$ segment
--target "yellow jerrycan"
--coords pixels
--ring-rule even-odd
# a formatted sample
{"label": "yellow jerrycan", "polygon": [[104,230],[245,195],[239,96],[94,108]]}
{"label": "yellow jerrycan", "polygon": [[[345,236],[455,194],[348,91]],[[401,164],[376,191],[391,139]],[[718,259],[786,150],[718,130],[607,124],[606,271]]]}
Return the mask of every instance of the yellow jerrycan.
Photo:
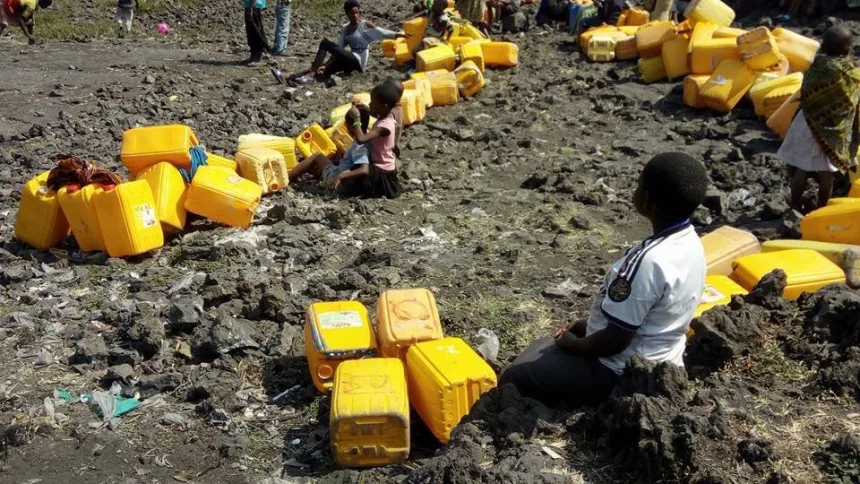
{"label": "yellow jerrycan", "polygon": [[190,169],[191,158],[190,149],[200,144],[192,129],[184,125],[162,125],[164,126],[141,127],[128,130],[124,133],[120,157],[124,165],[132,176],[141,170],[157,163],[166,161],[186,170]]}
{"label": "yellow jerrycan", "polygon": [[365,307],[357,301],[340,301],[336,302],[319,302],[311,304],[307,309],[304,328],[305,351],[309,369],[314,384],[320,392],[327,393],[331,391],[334,383],[334,378],[337,368],[343,361],[376,356],[378,351],[376,337]]}
{"label": "yellow jerrycan", "polygon": [[162,226],[163,232],[168,233],[178,232],[184,229],[187,216],[187,211],[184,205],[188,190],[188,186],[179,169],[167,162],[162,162],[140,171],[134,179],[146,182],[151,190],[155,206],[156,215]]}
{"label": "yellow jerrycan", "polygon": [[306,159],[316,153],[321,153],[323,156],[331,158],[336,152],[337,148],[334,143],[319,124],[313,124],[296,138],[296,146],[299,151]]}
{"label": "yellow jerrycan", "polygon": [[204,166],[199,168],[191,183],[185,202],[185,206],[188,211],[226,225],[235,227],[248,228],[252,223],[255,211],[260,202],[262,191],[259,185],[243,178],[234,171],[219,167]]}
{"label": "yellow jerrycan", "polygon": [[266,194],[281,190],[288,185],[288,170],[283,155],[279,152],[269,148],[261,147],[245,148],[238,152],[235,157],[241,176],[257,184],[261,189],[262,194]]}
{"label": "yellow jerrycan", "polygon": [[156,211],[155,203],[150,185],[144,179],[119,184],[112,188],[108,187],[95,193],[92,199],[103,235],[107,253],[113,258],[136,256],[162,247],[164,243],[164,235]]}
{"label": "yellow jerrycan", "polygon": [[457,81],[460,95],[466,98],[473,96],[482,90],[485,84],[485,80],[483,75],[478,66],[471,61],[467,61],[462,64],[454,71]]}
{"label": "yellow jerrycan", "polygon": [[46,171],[28,181],[23,188],[15,225],[15,237],[20,241],[38,250],[46,250],[60,245],[69,233],[69,225],[60,206],[57,192],[49,189],[46,182],[51,171]]}
{"label": "yellow jerrycan", "polygon": [[428,289],[404,289],[402,290],[386,290],[380,296],[377,305],[377,323],[380,354],[384,357],[405,359],[408,348],[418,342],[439,339],[444,337],[437,306],[433,295]]}
{"label": "yellow jerrycan", "polygon": [[96,210],[92,201],[94,194],[103,190],[101,185],[90,184],[83,187],[69,186],[61,188],[58,192],[58,200],[78,245],[83,252],[105,251],[105,245]]}

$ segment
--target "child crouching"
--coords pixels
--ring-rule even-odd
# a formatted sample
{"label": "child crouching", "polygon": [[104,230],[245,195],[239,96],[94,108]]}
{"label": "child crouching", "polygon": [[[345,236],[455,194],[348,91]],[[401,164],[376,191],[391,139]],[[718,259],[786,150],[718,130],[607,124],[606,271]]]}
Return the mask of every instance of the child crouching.
{"label": "child crouching", "polygon": [[362,122],[362,111],[354,105],[346,115],[345,120],[350,129],[354,142],[340,161],[336,164],[321,154],[316,154],[300,162],[289,174],[290,180],[296,180],[306,174],[322,180],[330,190],[343,194],[365,197],[383,197],[391,199],[399,197],[403,190],[398,178],[395,153],[397,126],[392,111],[399,100],[398,88],[389,83],[384,83],[371,90],[371,103],[368,110],[368,116],[375,116],[378,120],[370,130],[366,130],[367,121]]}

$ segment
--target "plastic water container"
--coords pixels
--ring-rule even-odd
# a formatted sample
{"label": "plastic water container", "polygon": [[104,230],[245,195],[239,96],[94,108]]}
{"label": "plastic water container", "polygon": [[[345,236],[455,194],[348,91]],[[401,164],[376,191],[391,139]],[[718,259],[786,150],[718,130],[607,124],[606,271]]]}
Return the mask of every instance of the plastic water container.
{"label": "plastic water container", "polygon": [[459,51],[460,47],[465,44],[476,41],[470,37],[460,36],[456,36],[448,38],[447,44],[455,51]]}
{"label": "plastic water container", "polygon": [[692,0],[684,12],[684,16],[697,22],[704,21],[727,27],[733,23],[736,15],[734,10],[720,0]]}
{"label": "plastic water container", "polygon": [[638,64],[641,77],[644,83],[653,83],[665,80],[667,79],[667,75],[663,61],[662,56],[657,56],[659,57],[645,58],[640,59]]}
{"label": "plastic water container", "polygon": [[103,191],[100,185],[91,184],[80,188],[70,187],[63,187],[58,192],[57,197],[64,215],[81,250],[85,252],[105,250],[105,245],[97,214],[92,200],[95,193]]}
{"label": "plastic water container", "polygon": [[383,292],[378,300],[377,311],[378,340],[380,352],[383,357],[405,359],[408,348],[420,342],[439,339],[444,337],[437,306],[433,295],[428,289],[407,289],[403,290],[388,290]]}
{"label": "plastic water container", "polygon": [[471,42],[461,46],[460,51],[460,59],[461,63],[472,61],[481,71],[483,73],[485,66],[482,44],[483,43]]}
{"label": "plastic water container", "polygon": [[789,99],[796,93],[801,91],[801,85],[795,85],[791,86],[786,86],[775,89],[766,95],[763,104],[763,115],[766,117],[770,117]]}
{"label": "plastic water container", "polygon": [[590,60],[594,62],[612,62],[615,58],[616,40],[609,36],[593,36],[589,42],[588,46],[587,55]]}
{"label": "plastic water container", "polygon": [[60,245],[69,233],[69,225],[59,204],[57,192],[49,189],[46,182],[51,171],[46,171],[28,181],[23,188],[15,225],[15,237],[20,241],[38,250],[46,250]]}
{"label": "plastic water container", "polygon": [[820,42],[780,27],[773,30],[773,35],[776,39],[779,51],[788,58],[792,70],[796,72],[805,72],[811,66],[820,47]]}
{"label": "plastic water container", "polygon": [[264,147],[256,147],[239,151],[236,155],[236,161],[239,167],[239,172],[241,176],[257,184],[261,189],[262,195],[278,191],[288,185],[288,170],[283,156],[280,152]]}
{"label": "plastic water container", "polygon": [[431,82],[426,78],[421,78],[417,79],[410,79],[403,82],[404,88],[417,90],[421,92],[425,103],[425,109],[433,106],[432,89]]}
{"label": "plastic water container", "polygon": [[447,45],[439,45],[423,50],[416,55],[416,66],[419,71],[428,71],[440,69],[451,71],[456,67],[456,55],[453,49]]}
{"label": "plastic water container", "polygon": [[382,52],[385,58],[394,58],[395,56],[397,45],[400,43],[405,43],[405,39],[384,39],[381,43]]}
{"label": "plastic water container", "polygon": [[689,49],[689,40],[683,36],[679,36],[663,44],[662,51],[662,56],[663,62],[667,76],[670,81],[687,76],[690,72],[688,51]]}
{"label": "plastic water container", "polygon": [[227,158],[223,156],[211,153],[207,153],[207,165],[211,166],[215,166],[219,167],[226,168],[235,172],[238,170],[238,166],[234,160]]}
{"label": "plastic water container", "polygon": [[430,77],[432,98],[435,106],[444,106],[456,104],[459,100],[459,89],[456,77],[453,72],[449,72],[447,76],[436,76]]}
{"label": "plastic water container", "polygon": [[162,247],[164,243],[164,235],[157,214],[152,191],[148,182],[140,180],[120,184],[112,188],[107,187],[94,193],[92,200],[98,219],[107,253],[112,257],[119,258],[139,255]]}
{"label": "plastic water container", "polygon": [[460,95],[465,98],[472,97],[483,89],[485,85],[485,80],[482,72],[471,60],[462,64],[454,71],[456,78]]}
{"label": "plastic water container", "polygon": [[411,125],[420,121],[420,114],[417,107],[419,96],[418,91],[410,89],[405,89],[401,99],[401,103],[403,114],[403,121],[406,126]]}
{"label": "plastic water container", "polygon": [[685,78],[683,86],[683,94],[684,102],[687,106],[695,108],[704,108],[705,106],[699,96],[700,91],[710,78],[710,76],[698,76],[692,75]]}
{"label": "plastic water container", "polygon": [[296,138],[296,147],[303,157],[307,158],[316,153],[320,153],[326,157],[332,157],[336,152],[337,148],[333,142],[326,133],[324,129],[318,124],[313,124]]}
{"label": "plastic water container", "polygon": [[483,51],[485,65],[493,67],[514,67],[518,65],[519,55],[519,49],[517,45],[509,42],[484,42],[480,44]]}
{"label": "plastic water container", "polygon": [[319,302],[311,304],[306,311],[304,330],[305,351],[311,376],[314,384],[319,391],[325,393],[330,392],[334,383],[334,377],[338,366],[342,361],[377,356],[377,341],[365,307],[357,301],[341,301],[339,302]]}
{"label": "plastic water container", "polygon": [[394,61],[394,66],[401,67],[405,66],[414,60],[414,56],[413,56],[412,52],[407,43],[404,42],[396,44],[395,48]]}
{"label": "plastic water container", "polygon": [[732,272],[732,262],[736,259],[746,255],[757,254],[761,252],[761,246],[757,238],[750,232],[728,226],[723,226],[708,234],[701,237],[701,241],[704,249],[707,266],[707,274],[729,276]]}
{"label": "plastic water container", "polygon": [[120,158],[130,174],[134,175],[140,170],[161,162],[168,162],[185,169],[189,169],[191,160],[190,149],[200,144],[192,129],[184,125],[166,125],[162,126],[143,127],[127,130],[123,135],[122,145]]}
{"label": "plastic water container", "polygon": [[415,72],[410,75],[410,79],[430,79],[437,76],[444,77],[449,77],[451,74],[451,72],[443,69],[432,70],[434,71],[422,72]]}
{"label": "plastic water container", "polygon": [[255,211],[260,202],[262,191],[259,185],[243,178],[235,172],[219,167],[204,166],[199,168],[190,186],[185,203],[185,208],[190,212],[229,226],[244,228],[248,228],[253,220]]}
{"label": "plastic water container", "polygon": [[854,204],[842,204],[819,208],[809,214],[801,221],[800,228],[803,240],[860,245],[860,205]]}
{"label": "plastic water container", "polygon": [[743,29],[724,26],[719,26],[713,34],[713,38],[731,38],[736,39],[749,32]]}
{"label": "plastic water container", "polygon": [[188,186],[178,168],[167,162],[161,162],[139,172],[135,180],[147,182],[151,190],[157,219],[161,223],[163,232],[168,233],[184,230],[187,214],[184,203],[187,196]]}
{"label": "plastic water container", "polygon": [[640,27],[635,35],[640,57],[645,58],[659,57],[662,53],[662,46],[667,42],[674,39],[678,36],[676,23],[669,21],[657,21],[646,24]]}
{"label": "plastic water container", "polygon": [[291,169],[297,165],[295,142],[293,138],[253,133],[239,136],[237,151],[243,151],[247,149],[260,147],[272,149],[282,154],[287,168]]}
{"label": "plastic water container", "polygon": [[860,198],[860,180],[857,179],[853,179],[851,187],[848,196],[854,198]]}
{"label": "plastic water container", "polygon": [[721,64],[700,91],[700,98],[707,108],[720,112],[726,113],[730,112],[750,89],[754,79],[752,72],[746,65],[739,61],[733,60],[726,60]]}
{"label": "plastic water container", "polygon": [[358,468],[390,465],[404,462],[408,457],[410,450],[410,410],[404,366],[401,360],[392,358],[371,358],[359,360],[349,360],[337,365],[332,393],[329,424],[332,456],[337,464],[343,467]]}
{"label": "plastic water container", "polygon": [[860,250],[860,246],[856,245],[821,242],[802,240],[795,240],[775,240],[767,241],[762,243],[762,253],[767,253],[798,249],[813,250],[822,255],[835,264],[844,268],[845,260],[844,256],[846,251],[850,249]]}
{"label": "plastic water container", "polygon": [[593,28],[579,35],[580,48],[584,52],[586,52],[591,38],[598,35],[609,35],[618,38],[624,38],[628,35],[624,33],[617,27],[613,26],[603,26],[601,27]]}
{"label": "plastic water container", "polygon": [[767,124],[770,129],[784,139],[796,114],[800,107],[800,91],[797,91],[767,120]]}
{"label": "plastic water container", "polygon": [[337,153],[341,155],[345,154],[354,141],[350,131],[350,128],[343,119],[336,124],[326,130],[326,132],[335,144],[337,148]]}
{"label": "plastic water container", "polygon": [[689,49],[689,53],[691,54],[696,46],[703,42],[713,40],[715,33],[719,28],[717,25],[709,22],[697,22],[694,27],[690,38]]}
{"label": "plastic water container", "polygon": [[[773,91],[783,88],[794,88],[779,104],[780,106],[789,97],[801,87],[803,80],[803,73],[796,73],[788,76],[780,77],[773,80],[759,82],[750,88],[749,94],[754,106],[756,114],[760,116],[767,116],[765,109],[765,98]],[[772,114],[779,106],[769,113]]]}
{"label": "plastic water container", "polygon": [[705,288],[703,292],[702,299],[694,314],[694,318],[700,318],[704,312],[718,306],[724,306],[730,304],[733,296],[738,295],[747,295],[748,291],[728,277],[720,275],[706,277]]}
{"label": "plastic water container", "polygon": [[635,35],[632,35],[616,41],[615,59],[621,61],[634,60],[638,58],[638,48],[636,42]]}
{"label": "plastic water container", "polygon": [[626,10],[626,18],[624,24],[626,26],[641,26],[647,24],[650,20],[650,13],[643,9],[634,8]]}
{"label": "plastic water container", "polygon": [[810,250],[797,249],[746,256],[742,257],[735,261],[732,278],[747,290],[751,290],[764,276],[777,269],[783,270],[787,277],[787,285],[782,296],[790,300],[796,300],[803,292],[813,292],[832,284],[845,284],[846,277],[843,269],[838,266],[816,251]]}
{"label": "plastic water container", "polygon": [[496,375],[487,363],[460,338],[445,338],[437,340],[416,343],[408,349],[406,358],[407,379],[410,403],[436,438],[443,443],[447,443],[452,430],[469,411],[480,396],[495,387],[497,383]]}
{"label": "plastic water container", "polygon": [[429,20],[426,16],[420,16],[413,19],[408,20],[403,23],[403,30],[406,35],[405,41],[411,51],[423,41]]}
{"label": "plastic water container", "polygon": [[759,27],[749,32],[738,37],[737,42],[742,60],[753,70],[765,70],[780,63],[780,53],[775,39],[766,27]]}
{"label": "plastic water container", "polygon": [[721,63],[726,60],[730,60],[741,61],[740,52],[735,39],[711,39],[698,42],[692,47],[691,68],[691,72],[696,75],[701,75],[712,74]]}

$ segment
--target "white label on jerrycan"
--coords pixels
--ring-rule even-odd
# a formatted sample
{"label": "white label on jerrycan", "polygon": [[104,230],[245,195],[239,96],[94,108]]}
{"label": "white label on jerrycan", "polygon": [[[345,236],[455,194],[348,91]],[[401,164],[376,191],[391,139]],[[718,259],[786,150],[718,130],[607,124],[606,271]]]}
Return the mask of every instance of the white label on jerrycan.
{"label": "white label on jerrycan", "polygon": [[723,76],[717,76],[712,82],[717,85],[721,86],[725,85],[728,81],[728,79]]}
{"label": "white label on jerrycan", "polygon": [[241,181],[241,177],[240,177],[237,175],[231,175],[226,181],[231,184],[237,184]]}
{"label": "white label on jerrycan", "polygon": [[323,313],[318,316],[319,322],[319,326],[324,329],[334,329],[360,327],[363,326],[361,315],[357,312],[353,311],[340,311],[338,312],[331,312]]}
{"label": "white label on jerrycan", "polygon": [[154,208],[148,204],[144,204],[135,206],[135,210],[139,218],[142,222],[144,228],[148,228],[154,226],[158,222]]}
{"label": "white label on jerrycan", "polygon": [[706,285],[703,293],[702,300],[702,304],[708,304],[717,302],[722,300],[726,297],[716,289],[710,285]]}

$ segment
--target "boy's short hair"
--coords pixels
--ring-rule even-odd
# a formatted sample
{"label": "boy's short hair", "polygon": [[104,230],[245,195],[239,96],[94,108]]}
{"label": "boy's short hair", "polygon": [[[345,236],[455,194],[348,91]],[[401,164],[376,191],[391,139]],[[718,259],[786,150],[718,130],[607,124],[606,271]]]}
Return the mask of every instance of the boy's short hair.
{"label": "boy's short hair", "polygon": [[843,25],[837,25],[826,30],[823,36],[822,49],[823,53],[833,56],[839,56],[846,55],[850,50],[853,45],[853,36],[851,31]]}
{"label": "boy's short hair", "polygon": [[402,81],[392,77],[388,77],[384,82],[384,83],[393,85],[398,91],[401,95],[402,97],[402,94],[405,89]]}
{"label": "boy's short hair", "polygon": [[344,4],[344,10],[347,14],[348,13],[354,8],[361,8],[358,0],[346,0]]}
{"label": "boy's short hair", "polygon": [[397,87],[389,83],[385,82],[374,87],[371,93],[371,98],[382,104],[392,107],[396,105],[399,100],[399,95]]}
{"label": "boy's short hair", "polygon": [[645,166],[642,173],[642,188],[647,192],[649,201],[655,205],[662,215],[668,219],[677,221],[690,217],[696,209],[704,200],[709,181],[708,176],[703,164],[686,154],[677,152],[668,152],[653,157]]}
{"label": "boy's short hair", "polygon": [[39,0],[38,2],[38,6],[43,9],[45,9],[51,6],[53,2],[53,0]]}

